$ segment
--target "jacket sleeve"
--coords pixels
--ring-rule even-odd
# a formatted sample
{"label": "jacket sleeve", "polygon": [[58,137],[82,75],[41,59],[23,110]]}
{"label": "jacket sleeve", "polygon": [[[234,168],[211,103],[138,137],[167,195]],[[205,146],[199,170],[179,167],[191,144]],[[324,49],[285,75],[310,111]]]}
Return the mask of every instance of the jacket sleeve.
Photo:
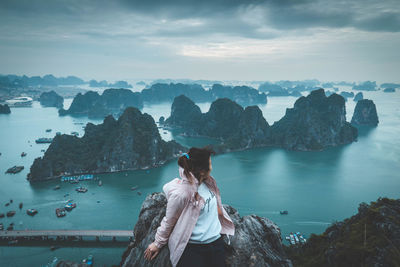
{"label": "jacket sleeve", "polygon": [[159,248],[163,247],[168,241],[170,235],[177,221],[180,216],[185,205],[185,201],[183,196],[176,194],[172,194],[168,199],[166,213],[162,220],[160,225],[157,229],[155,236],[155,242],[154,240],[155,245]]}

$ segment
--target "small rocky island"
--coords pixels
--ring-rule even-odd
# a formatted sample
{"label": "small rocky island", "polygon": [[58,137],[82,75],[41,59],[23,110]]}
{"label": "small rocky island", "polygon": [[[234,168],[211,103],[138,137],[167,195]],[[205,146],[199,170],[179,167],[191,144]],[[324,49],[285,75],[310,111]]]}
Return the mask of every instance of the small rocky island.
{"label": "small rocky island", "polygon": [[357,139],[357,129],[346,121],[345,101],[343,97],[336,94],[326,97],[323,89],[313,90],[307,97],[302,96],[295,103],[293,108],[288,108],[284,117],[270,126],[263,116],[258,106],[249,106],[245,108],[226,98],[218,99],[212,103],[208,112],[203,114],[200,109],[195,103],[185,96],[176,97],[171,108],[171,115],[165,122],[165,126],[180,128],[184,131],[184,135],[193,136],[203,136],[217,138],[223,141],[223,145],[215,145],[214,149],[218,152],[227,152],[231,150],[246,149],[267,146],[281,147],[286,149],[307,151],[312,150],[321,150],[327,147],[351,143]]}
{"label": "small rocky island", "polygon": [[87,173],[101,173],[128,170],[143,169],[158,166],[178,156],[180,152],[188,149],[173,141],[167,142],[161,139],[157,127],[153,118],[146,113],[142,114],[137,108],[131,107],[127,107],[117,121],[111,114],[105,118],[102,124],[96,125],[88,123],[85,128],[85,135],[81,138],[71,135],[56,135],[43,157],[35,159],[28,175],[28,180],[32,182],[49,179],[63,175],[69,175]]}
{"label": "small rocky island", "polygon": [[51,107],[62,108],[64,100],[62,96],[59,95],[54,91],[53,90],[49,92],[44,92],[40,95],[39,100],[41,105],[47,107]]}
{"label": "small rocky island", "polygon": [[1,103],[0,105],[0,114],[10,114],[11,112],[10,107],[6,104],[2,105]]}
{"label": "small rocky island", "polygon": [[400,261],[400,255],[398,249],[400,246],[400,199],[379,198],[376,202],[371,202],[369,205],[365,203],[360,204],[357,214],[341,222],[335,223],[331,226],[321,235],[312,235],[304,246],[288,248],[288,252],[295,266],[397,266]]}
{"label": "small rocky island", "polygon": [[377,126],[379,122],[376,107],[373,101],[368,99],[365,99],[358,101],[354,111],[353,116],[351,122],[353,125],[360,126]]}
{"label": "small rocky island", "polygon": [[117,117],[120,116],[124,109],[128,107],[135,107],[141,109],[143,106],[143,102],[140,93],[132,91],[128,89],[106,89],[101,96],[97,92],[91,91],[87,92],[84,94],[78,93],[75,97],[69,109],[68,110],[62,109],[59,110],[59,115],[62,116],[66,115],[83,116],[87,116],[90,118],[105,118],[106,116],[111,114]]}
{"label": "small rocky island", "polygon": [[[253,215],[241,217],[235,209],[227,205],[223,205],[225,209],[234,223],[235,227],[235,235],[230,237],[230,245],[227,241],[227,237],[224,237],[226,252],[226,264],[231,267],[254,266],[292,266],[291,262],[286,255],[284,249],[281,238],[279,227],[269,219]],[[134,239],[123,254],[120,266],[124,267],[133,266],[145,266],[170,267],[169,252],[168,245],[164,246],[157,257],[151,262],[145,260],[143,256],[145,250],[150,243],[154,241],[155,232],[165,214],[167,201],[164,193],[154,193],[147,196],[142,205],[138,220],[134,228]]]}

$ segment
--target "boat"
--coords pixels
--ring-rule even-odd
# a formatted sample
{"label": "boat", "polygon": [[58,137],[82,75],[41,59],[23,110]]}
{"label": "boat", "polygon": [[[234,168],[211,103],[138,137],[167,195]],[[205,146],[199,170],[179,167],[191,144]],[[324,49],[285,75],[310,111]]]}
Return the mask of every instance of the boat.
{"label": "boat", "polygon": [[71,184],[71,181],[76,181],[77,184],[79,182],[77,181],[89,180],[93,180],[94,177],[93,174],[81,174],[83,175],[67,176],[61,176],[61,181],[69,181]]}
{"label": "boat", "polygon": [[7,217],[13,217],[15,215],[16,211],[10,211],[6,213]]}
{"label": "boat", "polygon": [[101,180],[99,180],[98,185],[101,186],[103,185],[101,184],[103,184]]}
{"label": "boat", "polygon": [[68,211],[70,211],[76,207],[76,204],[74,203],[68,203],[63,207]]}
{"label": "boat", "polygon": [[13,201],[14,200],[10,199],[10,203],[13,203]]}
{"label": "boat", "polygon": [[89,255],[86,261],[86,264],[89,266],[93,266],[93,256],[91,255]]}
{"label": "boat", "polygon": [[56,211],[56,216],[59,217],[64,217],[66,214],[66,212],[64,208],[57,208]]}
{"label": "boat", "polygon": [[0,231],[3,231],[4,229],[4,227],[3,223],[0,223]]}
{"label": "boat", "polygon": [[72,184],[76,184],[80,182],[76,179],[72,180],[70,180],[69,183]]}
{"label": "boat", "polygon": [[287,215],[288,213],[288,211],[286,210],[281,210],[280,213],[282,215]]}
{"label": "boat", "polygon": [[75,190],[79,193],[85,193],[89,190],[86,188],[81,186],[81,187],[76,188]]}
{"label": "boat", "polygon": [[43,138],[39,138],[34,141],[38,144],[43,143],[52,143],[53,139],[54,138],[47,138],[41,137]]}
{"label": "boat", "polygon": [[16,166],[16,165],[12,167],[7,170],[6,173],[16,174],[17,173],[21,172],[24,168],[24,166]]}
{"label": "boat", "polygon": [[41,149],[41,152],[45,152],[45,150],[43,149]]}
{"label": "boat", "polygon": [[139,195],[143,194],[139,191],[136,193]]}
{"label": "boat", "polygon": [[10,240],[8,243],[8,245],[14,245],[18,243],[18,240],[16,239],[14,240]]}
{"label": "boat", "polygon": [[51,129],[46,129],[46,132],[51,132],[53,130]]}
{"label": "boat", "polygon": [[35,209],[29,209],[26,211],[28,215],[33,216],[37,214],[39,212]]}
{"label": "boat", "polygon": [[22,152],[21,155],[21,157],[25,157],[27,154],[28,153]]}
{"label": "boat", "polygon": [[135,187],[131,187],[132,192],[133,191],[139,188],[137,187],[139,186],[133,186]]}
{"label": "boat", "polygon": [[6,100],[6,104],[10,107],[27,107],[32,106],[33,99],[31,97],[21,96],[23,97],[18,97],[8,100]]}
{"label": "boat", "polygon": [[61,188],[60,185],[56,185],[53,189],[53,190],[57,190]]}
{"label": "boat", "polygon": [[5,214],[4,213],[0,213],[0,218],[4,218],[5,216]]}
{"label": "boat", "polygon": [[298,234],[293,234],[294,238],[296,243],[300,243],[300,241],[297,235]]}
{"label": "boat", "polygon": [[289,238],[290,236],[290,243],[293,245],[297,244],[295,242],[295,241],[293,233],[290,233]]}
{"label": "boat", "polygon": [[23,205],[22,201],[19,205],[19,208],[22,209]]}
{"label": "boat", "polygon": [[9,206],[10,204],[11,203],[6,203],[5,206]]}
{"label": "boat", "polygon": [[60,248],[60,246],[52,246],[51,245],[50,250],[53,251]]}

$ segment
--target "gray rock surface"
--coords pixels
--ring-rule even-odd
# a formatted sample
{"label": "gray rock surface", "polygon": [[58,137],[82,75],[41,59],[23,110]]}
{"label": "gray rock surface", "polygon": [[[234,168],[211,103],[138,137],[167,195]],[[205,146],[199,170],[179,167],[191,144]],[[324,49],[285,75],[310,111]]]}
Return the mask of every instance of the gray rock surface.
{"label": "gray rock surface", "polygon": [[[292,266],[292,264],[285,254],[280,235],[280,230],[277,225],[268,219],[253,215],[241,217],[235,209],[224,204],[225,211],[226,210],[235,224],[235,235],[231,237],[230,246],[227,242],[227,237],[224,238],[227,256],[226,260],[227,266],[261,266]],[[124,253],[120,265],[124,267],[133,266],[155,266],[159,267],[170,266],[169,253],[168,245],[164,246],[157,257],[151,262],[146,261],[143,256],[145,250],[150,243],[154,241],[155,232],[165,214],[167,202],[164,193],[154,193],[147,196],[142,205],[138,221],[134,229],[134,234],[135,238]]]}
{"label": "gray rock surface", "polygon": [[379,122],[376,107],[373,101],[368,99],[364,99],[359,101],[358,101],[354,111],[353,116],[351,122],[354,125],[377,126]]}

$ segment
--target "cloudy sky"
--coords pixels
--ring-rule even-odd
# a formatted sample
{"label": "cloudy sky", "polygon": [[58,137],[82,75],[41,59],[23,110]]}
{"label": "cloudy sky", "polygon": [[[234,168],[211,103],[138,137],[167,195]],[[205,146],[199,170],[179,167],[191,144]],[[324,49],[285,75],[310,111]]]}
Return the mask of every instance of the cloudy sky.
{"label": "cloudy sky", "polygon": [[352,81],[375,80],[379,82],[400,82],[400,0],[334,0],[173,0],[124,0],[116,1],[96,0],[0,0],[0,74],[15,74],[40,75],[51,73],[57,76],[75,75],[87,79],[93,78],[110,80],[123,79],[183,78],[227,80],[290,80],[315,78],[325,81],[347,80]]}

